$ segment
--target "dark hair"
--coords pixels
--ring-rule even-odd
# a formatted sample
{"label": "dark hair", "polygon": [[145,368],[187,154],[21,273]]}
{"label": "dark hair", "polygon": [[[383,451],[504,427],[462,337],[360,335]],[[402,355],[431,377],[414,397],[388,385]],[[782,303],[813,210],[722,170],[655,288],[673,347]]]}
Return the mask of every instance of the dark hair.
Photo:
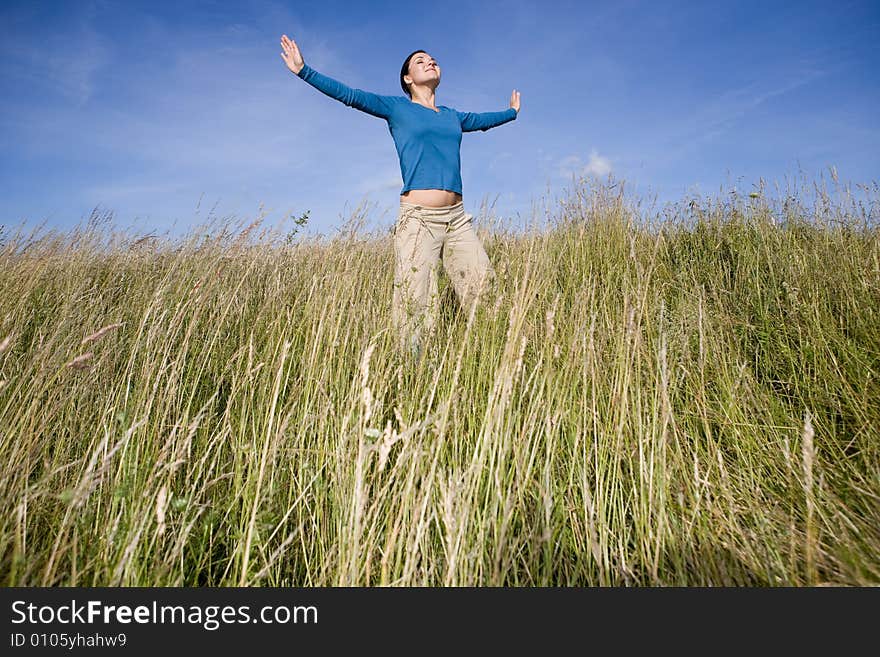
{"label": "dark hair", "polygon": [[404,76],[408,74],[409,65],[411,60],[413,56],[419,53],[427,53],[427,51],[419,49],[414,51],[407,57],[402,66],[400,76],[400,81],[401,87],[406,95],[412,99],[411,92],[408,87],[404,80]]}

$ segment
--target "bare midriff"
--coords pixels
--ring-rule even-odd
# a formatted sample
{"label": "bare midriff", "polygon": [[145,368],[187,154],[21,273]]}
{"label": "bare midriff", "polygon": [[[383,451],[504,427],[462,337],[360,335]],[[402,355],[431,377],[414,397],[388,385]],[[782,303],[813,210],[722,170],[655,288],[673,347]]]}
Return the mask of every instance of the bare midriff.
{"label": "bare midriff", "polygon": [[458,193],[447,190],[435,189],[419,189],[417,190],[409,190],[400,196],[400,200],[403,202],[431,207],[441,207],[454,205],[462,201],[462,195]]}

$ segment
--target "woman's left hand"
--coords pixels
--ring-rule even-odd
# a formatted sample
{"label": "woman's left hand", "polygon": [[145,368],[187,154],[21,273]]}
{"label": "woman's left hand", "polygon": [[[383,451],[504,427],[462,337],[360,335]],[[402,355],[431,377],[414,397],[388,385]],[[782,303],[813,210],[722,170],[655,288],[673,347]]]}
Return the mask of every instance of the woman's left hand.
{"label": "woman's left hand", "polygon": [[520,93],[514,89],[511,96],[510,103],[510,107],[516,110],[518,114],[520,107]]}

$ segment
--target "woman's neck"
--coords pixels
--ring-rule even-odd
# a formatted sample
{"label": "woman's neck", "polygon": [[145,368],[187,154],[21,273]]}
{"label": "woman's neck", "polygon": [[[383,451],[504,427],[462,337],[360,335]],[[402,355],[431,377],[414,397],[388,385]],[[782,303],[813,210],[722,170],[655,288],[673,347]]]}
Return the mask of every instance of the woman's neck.
{"label": "woman's neck", "polygon": [[413,101],[431,108],[436,108],[435,101],[435,94],[433,90],[427,90],[421,91],[415,90],[412,95],[412,99]]}

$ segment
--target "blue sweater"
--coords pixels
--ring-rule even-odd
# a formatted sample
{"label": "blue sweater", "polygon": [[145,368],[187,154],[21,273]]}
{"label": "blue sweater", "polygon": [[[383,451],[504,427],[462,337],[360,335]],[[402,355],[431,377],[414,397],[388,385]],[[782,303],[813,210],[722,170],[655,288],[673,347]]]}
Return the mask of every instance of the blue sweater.
{"label": "blue sweater", "polygon": [[460,148],[462,133],[479,130],[485,131],[515,119],[518,113],[513,107],[504,111],[480,113],[463,112],[441,105],[437,111],[414,102],[405,96],[385,96],[351,88],[316,71],[306,63],[298,76],[325,94],[361,111],[386,120],[397,149],[403,183],[401,194],[411,189],[444,189],[462,194],[462,183],[460,171]]}

